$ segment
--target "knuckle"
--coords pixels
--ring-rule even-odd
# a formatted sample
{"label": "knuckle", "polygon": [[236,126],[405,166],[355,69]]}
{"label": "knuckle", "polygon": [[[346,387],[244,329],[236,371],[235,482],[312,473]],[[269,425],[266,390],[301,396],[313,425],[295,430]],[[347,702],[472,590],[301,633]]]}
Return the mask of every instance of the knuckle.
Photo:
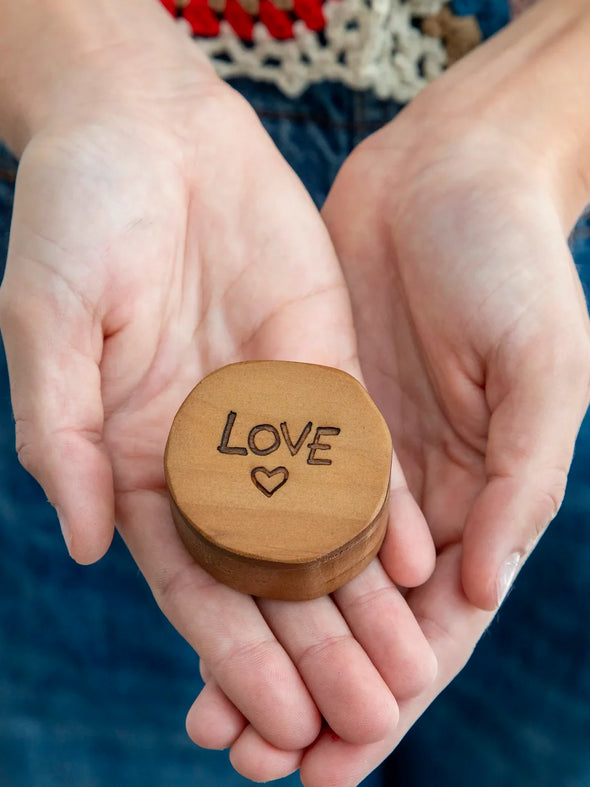
{"label": "knuckle", "polygon": [[398,700],[406,700],[418,695],[434,683],[438,673],[438,664],[435,654],[426,642],[420,653],[414,653],[412,657],[401,660],[397,666],[397,677],[395,695]]}
{"label": "knuckle", "polygon": [[443,625],[426,612],[415,608],[414,613],[417,621],[430,644],[436,647],[436,651],[445,652],[445,674],[454,676],[463,668],[470,658],[476,643],[467,643],[456,636],[448,627]]}
{"label": "knuckle", "polygon": [[362,617],[368,608],[373,615],[381,613],[389,615],[390,610],[389,603],[393,596],[397,596],[399,592],[393,585],[384,585],[377,588],[372,588],[356,595],[348,600],[346,607],[347,614],[351,614]]}
{"label": "knuckle", "polygon": [[28,419],[18,418],[15,421],[15,444],[17,456],[20,463],[25,470],[35,477],[39,479],[40,471],[41,458],[45,453],[38,440],[33,436],[34,426]]}
{"label": "knuckle", "polygon": [[216,584],[215,580],[205,572],[197,568],[195,564],[191,562],[170,573],[164,572],[155,579],[151,586],[152,592],[158,606],[165,616],[170,619],[174,619],[178,610],[182,608],[187,597],[198,597],[203,604],[207,603],[207,594]]}
{"label": "knuckle", "polygon": [[555,467],[548,471],[544,486],[544,496],[554,517],[561,505],[564,497],[568,478],[568,472],[566,468],[560,467]]}
{"label": "knuckle", "polygon": [[554,476],[551,485],[546,488],[543,493],[543,498],[549,515],[549,519],[553,519],[561,507],[565,494],[567,479],[567,473],[564,471],[557,471]]}
{"label": "knuckle", "polygon": [[[191,562],[169,575],[163,574],[152,583],[152,592],[158,606],[165,616],[172,621],[179,619],[187,605],[187,599],[198,599],[200,607],[210,607],[218,597],[219,583],[203,569]],[[255,671],[262,676],[276,674],[280,647],[277,641],[272,636],[250,639],[241,638],[228,643],[224,650],[211,655],[206,664],[202,662],[205,675],[223,681],[224,677],[231,674],[240,674],[242,670]]]}
{"label": "knuckle", "polygon": [[35,477],[38,475],[38,455],[33,446],[29,443],[20,446],[17,450],[17,456],[20,464],[28,473]]}
{"label": "knuckle", "polygon": [[243,669],[250,672],[254,669],[266,681],[269,675],[277,675],[277,659],[280,655],[280,644],[272,637],[258,638],[251,640],[234,642],[219,659],[215,670],[221,679],[224,673],[239,674]]}
{"label": "knuckle", "polygon": [[376,742],[388,739],[394,732],[399,721],[399,708],[396,702],[391,695],[387,695],[381,709],[375,708],[374,718],[368,718],[363,722],[362,717],[360,720],[359,729],[365,726],[367,732],[372,740]]}
{"label": "knuckle", "polygon": [[556,516],[562,504],[565,494],[567,482],[567,471],[558,467],[545,474],[542,486],[537,487],[533,537],[535,543],[542,536],[549,524]]}
{"label": "knuckle", "polygon": [[62,456],[70,451],[78,438],[98,445],[102,440],[102,430],[100,426],[77,429],[70,427],[47,429],[46,419],[35,409],[22,407],[30,414],[28,417],[20,416],[15,417],[15,447],[18,459],[21,465],[43,485],[56,476],[54,466],[58,457]]}
{"label": "knuckle", "polygon": [[295,655],[294,662],[298,669],[305,669],[309,662],[316,662],[320,660],[329,661],[335,657],[335,653],[350,646],[355,641],[350,633],[343,633],[345,634],[328,635],[319,640],[306,645]]}
{"label": "knuckle", "polygon": [[[405,699],[417,695],[435,680],[438,670],[438,665],[434,652],[420,631],[416,629],[404,642],[404,646],[396,649],[394,686],[390,687],[397,699]],[[345,616],[363,620],[369,613],[374,620],[395,620],[399,603],[399,590],[390,584],[361,593],[349,601]]]}

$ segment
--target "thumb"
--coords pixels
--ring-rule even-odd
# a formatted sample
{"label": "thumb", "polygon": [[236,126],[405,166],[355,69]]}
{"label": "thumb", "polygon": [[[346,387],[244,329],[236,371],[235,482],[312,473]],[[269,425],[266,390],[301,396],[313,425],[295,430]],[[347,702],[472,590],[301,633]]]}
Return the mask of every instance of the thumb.
{"label": "thumb", "polygon": [[43,265],[9,254],[6,276],[0,291],[0,324],[8,363],[12,402],[16,425],[16,445],[20,462],[40,483],[57,512],[70,555],[80,563],[92,563],[101,557],[109,547],[114,531],[112,471],[102,444],[103,415],[99,363],[102,347],[102,330],[99,321],[93,319],[82,301],[60,277],[43,269]]}
{"label": "thumb", "polygon": [[554,313],[548,320],[549,324],[517,352],[500,354],[489,370],[486,392],[491,411],[486,458],[487,483],[475,501],[465,524],[462,574],[464,589],[470,601],[482,609],[494,609],[501,603],[518,571],[561,506],[577,434],[588,403],[590,372],[590,345],[586,309],[576,310],[574,302],[568,315]]}

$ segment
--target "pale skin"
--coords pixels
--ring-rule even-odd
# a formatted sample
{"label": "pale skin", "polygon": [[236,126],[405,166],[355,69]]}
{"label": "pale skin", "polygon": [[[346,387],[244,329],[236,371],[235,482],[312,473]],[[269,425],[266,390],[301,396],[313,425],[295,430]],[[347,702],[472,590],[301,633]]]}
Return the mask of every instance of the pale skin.
{"label": "pale skin", "polygon": [[[301,360],[338,366],[361,377],[347,289],[328,233],[309,196],[278,153],[246,102],[222,83],[157,4],[139,2],[137,12],[149,50],[124,37],[101,47],[94,41],[49,79],[40,98],[36,73],[32,85],[34,114],[13,112],[3,134],[21,156],[7,267],[0,303],[20,460],[40,481],[58,514],[71,556],[84,564],[99,559],[110,543],[115,522],[168,618],[203,658],[225,693],[259,733],[275,746],[295,752],[315,742],[323,718],[339,736],[357,744],[383,739],[396,726],[399,698],[412,695],[433,679],[435,657],[396,585],[418,585],[432,572],[434,551],[425,520],[408,490],[397,460],[392,469],[391,520],[405,519],[405,531],[360,578],[333,597],[302,604],[259,603],[214,581],[186,553],[171,522],[163,471],[164,446],[173,416],[190,389],[209,371],[234,361],[261,358]],[[108,24],[116,25],[120,3],[104,3]],[[22,23],[22,8],[2,28]],[[27,92],[19,70],[17,101]],[[69,26],[73,21],[69,2],[62,7]],[[55,24],[62,23],[57,3],[53,8]],[[383,604],[367,603],[376,594]]]}
{"label": "pale skin", "polygon": [[[376,766],[465,662],[505,591],[502,564],[520,566],[560,504],[576,434],[588,400],[590,342],[586,308],[564,238],[588,196],[584,114],[558,84],[568,128],[562,129],[524,101],[535,78],[550,86],[556,65],[576,56],[580,33],[588,29],[588,4],[544,2],[531,16],[449,72],[407,111],[356,150],[335,183],[321,218],[245,103],[223,86],[155,5],[138,4],[150,57],[117,26],[116,4],[105,3],[104,42],[93,19],[93,39],[72,55],[73,41],[84,40],[84,2],[73,22],[58,1],[42,4],[55,26],[56,50],[42,74],[19,58],[34,41],[34,16],[19,32],[20,16],[2,8],[11,41],[0,41],[9,100],[0,113],[0,132],[22,157],[5,282],[0,299],[21,462],[39,479],[60,514],[70,554],[89,563],[107,550],[115,521],[166,615],[202,656],[207,685],[188,715],[188,732],[201,746],[230,747],[233,767],[252,779],[277,778],[299,767],[304,785],[354,785]],[[223,363],[258,357],[304,360],[339,366],[364,379],[388,420],[396,448],[390,528],[379,560],[332,597],[302,604],[257,602],[215,583],[185,554],[170,523],[160,461],[171,416],[195,381]],[[487,75],[492,61],[497,82],[532,60],[521,81],[499,91]],[[575,97],[577,74],[565,72]],[[403,596],[395,586],[418,586]],[[10,84],[20,86],[10,103]]]}

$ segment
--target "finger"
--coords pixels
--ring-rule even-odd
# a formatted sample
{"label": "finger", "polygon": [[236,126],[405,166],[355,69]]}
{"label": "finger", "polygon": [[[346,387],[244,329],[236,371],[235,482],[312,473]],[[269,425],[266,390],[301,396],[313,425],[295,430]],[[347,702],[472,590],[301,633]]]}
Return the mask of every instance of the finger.
{"label": "finger", "polygon": [[[472,602],[484,609],[494,609],[502,601],[518,570],[561,505],[576,437],[588,403],[590,372],[590,348],[587,318],[572,307],[569,314],[547,311],[546,327],[521,347],[507,349],[491,364],[486,391],[491,411],[486,460],[487,483],[472,507],[465,526],[463,576],[465,591]],[[579,338],[573,345],[570,337]]]}
{"label": "finger", "polygon": [[322,719],[294,665],[264,620],[253,599],[217,582],[194,562],[182,544],[171,521],[168,501],[165,495],[153,492],[136,492],[120,495],[117,510],[119,528],[163,612],[204,661],[224,693],[270,744],[286,750],[298,750],[308,745],[317,737]]}
{"label": "finger", "polygon": [[455,545],[444,550],[439,556],[434,574],[426,584],[409,592],[407,598],[409,605],[420,624],[436,656],[438,667],[436,679],[420,695],[400,703],[400,720],[394,731],[384,740],[366,745],[355,745],[341,739],[324,729],[316,741],[304,755],[300,767],[301,781],[305,787],[323,787],[327,784],[336,784],[340,787],[353,787],[358,784],[387,757],[435,698],[463,667],[493,615],[475,607],[465,598],[460,579],[461,546]]}
{"label": "finger", "polygon": [[225,749],[233,745],[247,725],[247,720],[227,697],[214,680],[210,680],[203,688],[188,712],[186,722],[187,732],[192,741],[203,748],[212,749]]}
{"label": "finger", "polygon": [[199,659],[199,671],[202,679],[204,683],[206,683],[213,679],[213,675],[203,659]]}
{"label": "finger", "polygon": [[103,414],[99,365],[102,349],[102,330],[100,324],[73,292],[54,275],[46,285],[39,284],[45,275],[42,268],[12,252],[9,256],[7,272],[0,295],[0,322],[9,369],[12,402],[16,424],[16,442],[20,461],[42,486],[49,500],[56,509],[69,552],[79,563],[90,563],[100,558],[109,547],[114,530],[112,473],[110,462],[102,444]]}
{"label": "finger", "polygon": [[317,706],[330,728],[346,740],[357,742],[379,740],[388,734],[397,721],[397,705],[390,691],[359,643],[355,640],[345,621],[330,597],[323,597],[312,601],[302,602],[279,602],[260,599],[258,603],[268,623],[289,654],[314,698]]}
{"label": "finger", "polygon": [[377,743],[361,745],[351,743],[338,738],[330,729],[324,729],[313,746],[304,753],[300,765],[300,778],[304,787],[325,787],[325,785],[336,785],[340,787],[357,787],[388,755],[393,748],[393,739],[391,734],[385,739]]}
{"label": "finger", "polygon": [[419,693],[435,679],[437,668],[435,656],[427,640],[400,591],[392,583],[378,560],[374,560],[360,575],[336,592],[334,598],[356,640],[360,643],[398,702],[403,699]]}
{"label": "finger", "polygon": [[[404,587],[412,587],[423,584],[434,571],[436,552],[428,524],[420,508],[410,492],[401,466],[393,446],[390,485],[389,510],[388,525],[385,538],[380,551],[380,558],[390,578],[397,584]],[[362,374],[356,358],[348,364],[347,370],[362,382]]]}
{"label": "finger", "polygon": [[407,487],[405,479],[396,457],[394,457],[391,482],[388,528],[379,555],[381,561],[389,577],[398,585],[405,587],[413,587],[423,584],[431,575],[435,566],[436,553],[432,537],[425,518],[418,505]]}
{"label": "finger", "polygon": [[286,751],[276,748],[263,739],[252,726],[247,726],[230,750],[230,761],[237,772],[254,782],[264,782],[284,778],[298,769],[302,754],[300,751]]}

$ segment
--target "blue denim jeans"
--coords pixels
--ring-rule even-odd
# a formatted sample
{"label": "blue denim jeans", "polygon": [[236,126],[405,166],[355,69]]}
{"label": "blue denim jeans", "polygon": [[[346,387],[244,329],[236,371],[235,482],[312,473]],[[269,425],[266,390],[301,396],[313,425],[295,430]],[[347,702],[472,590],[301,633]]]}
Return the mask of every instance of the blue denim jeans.
{"label": "blue denim jeans", "polygon": [[[243,787],[247,782],[231,770],[225,753],[201,751],[189,742],[184,729],[184,714],[201,686],[196,656],[161,615],[135,565],[118,537],[105,559],[90,567],[76,566],[67,556],[55,517],[40,488],[16,463],[6,366],[2,358],[0,368],[0,787]],[[519,581],[466,668],[423,717],[383,768],[371,777],[370,783],[409,787],[500,787],[588,787],[590,783],[590,486],[590,420],[586,418],[579,440],[565,502],[557,519],[521,573]],[[235,83],[254,105],[270,134],[320,206],[344,158],[361,139],[391,118],[400,107],[332,84],[314,87],[296,102],[285,98],[273,88],[242,81]],[[5,258],[16,161],[0,152],[0,260]],[[579,223],[571,242],[583,280],[590,287],[590,220]],[[282,785],[299,783],[293,776]]]}

